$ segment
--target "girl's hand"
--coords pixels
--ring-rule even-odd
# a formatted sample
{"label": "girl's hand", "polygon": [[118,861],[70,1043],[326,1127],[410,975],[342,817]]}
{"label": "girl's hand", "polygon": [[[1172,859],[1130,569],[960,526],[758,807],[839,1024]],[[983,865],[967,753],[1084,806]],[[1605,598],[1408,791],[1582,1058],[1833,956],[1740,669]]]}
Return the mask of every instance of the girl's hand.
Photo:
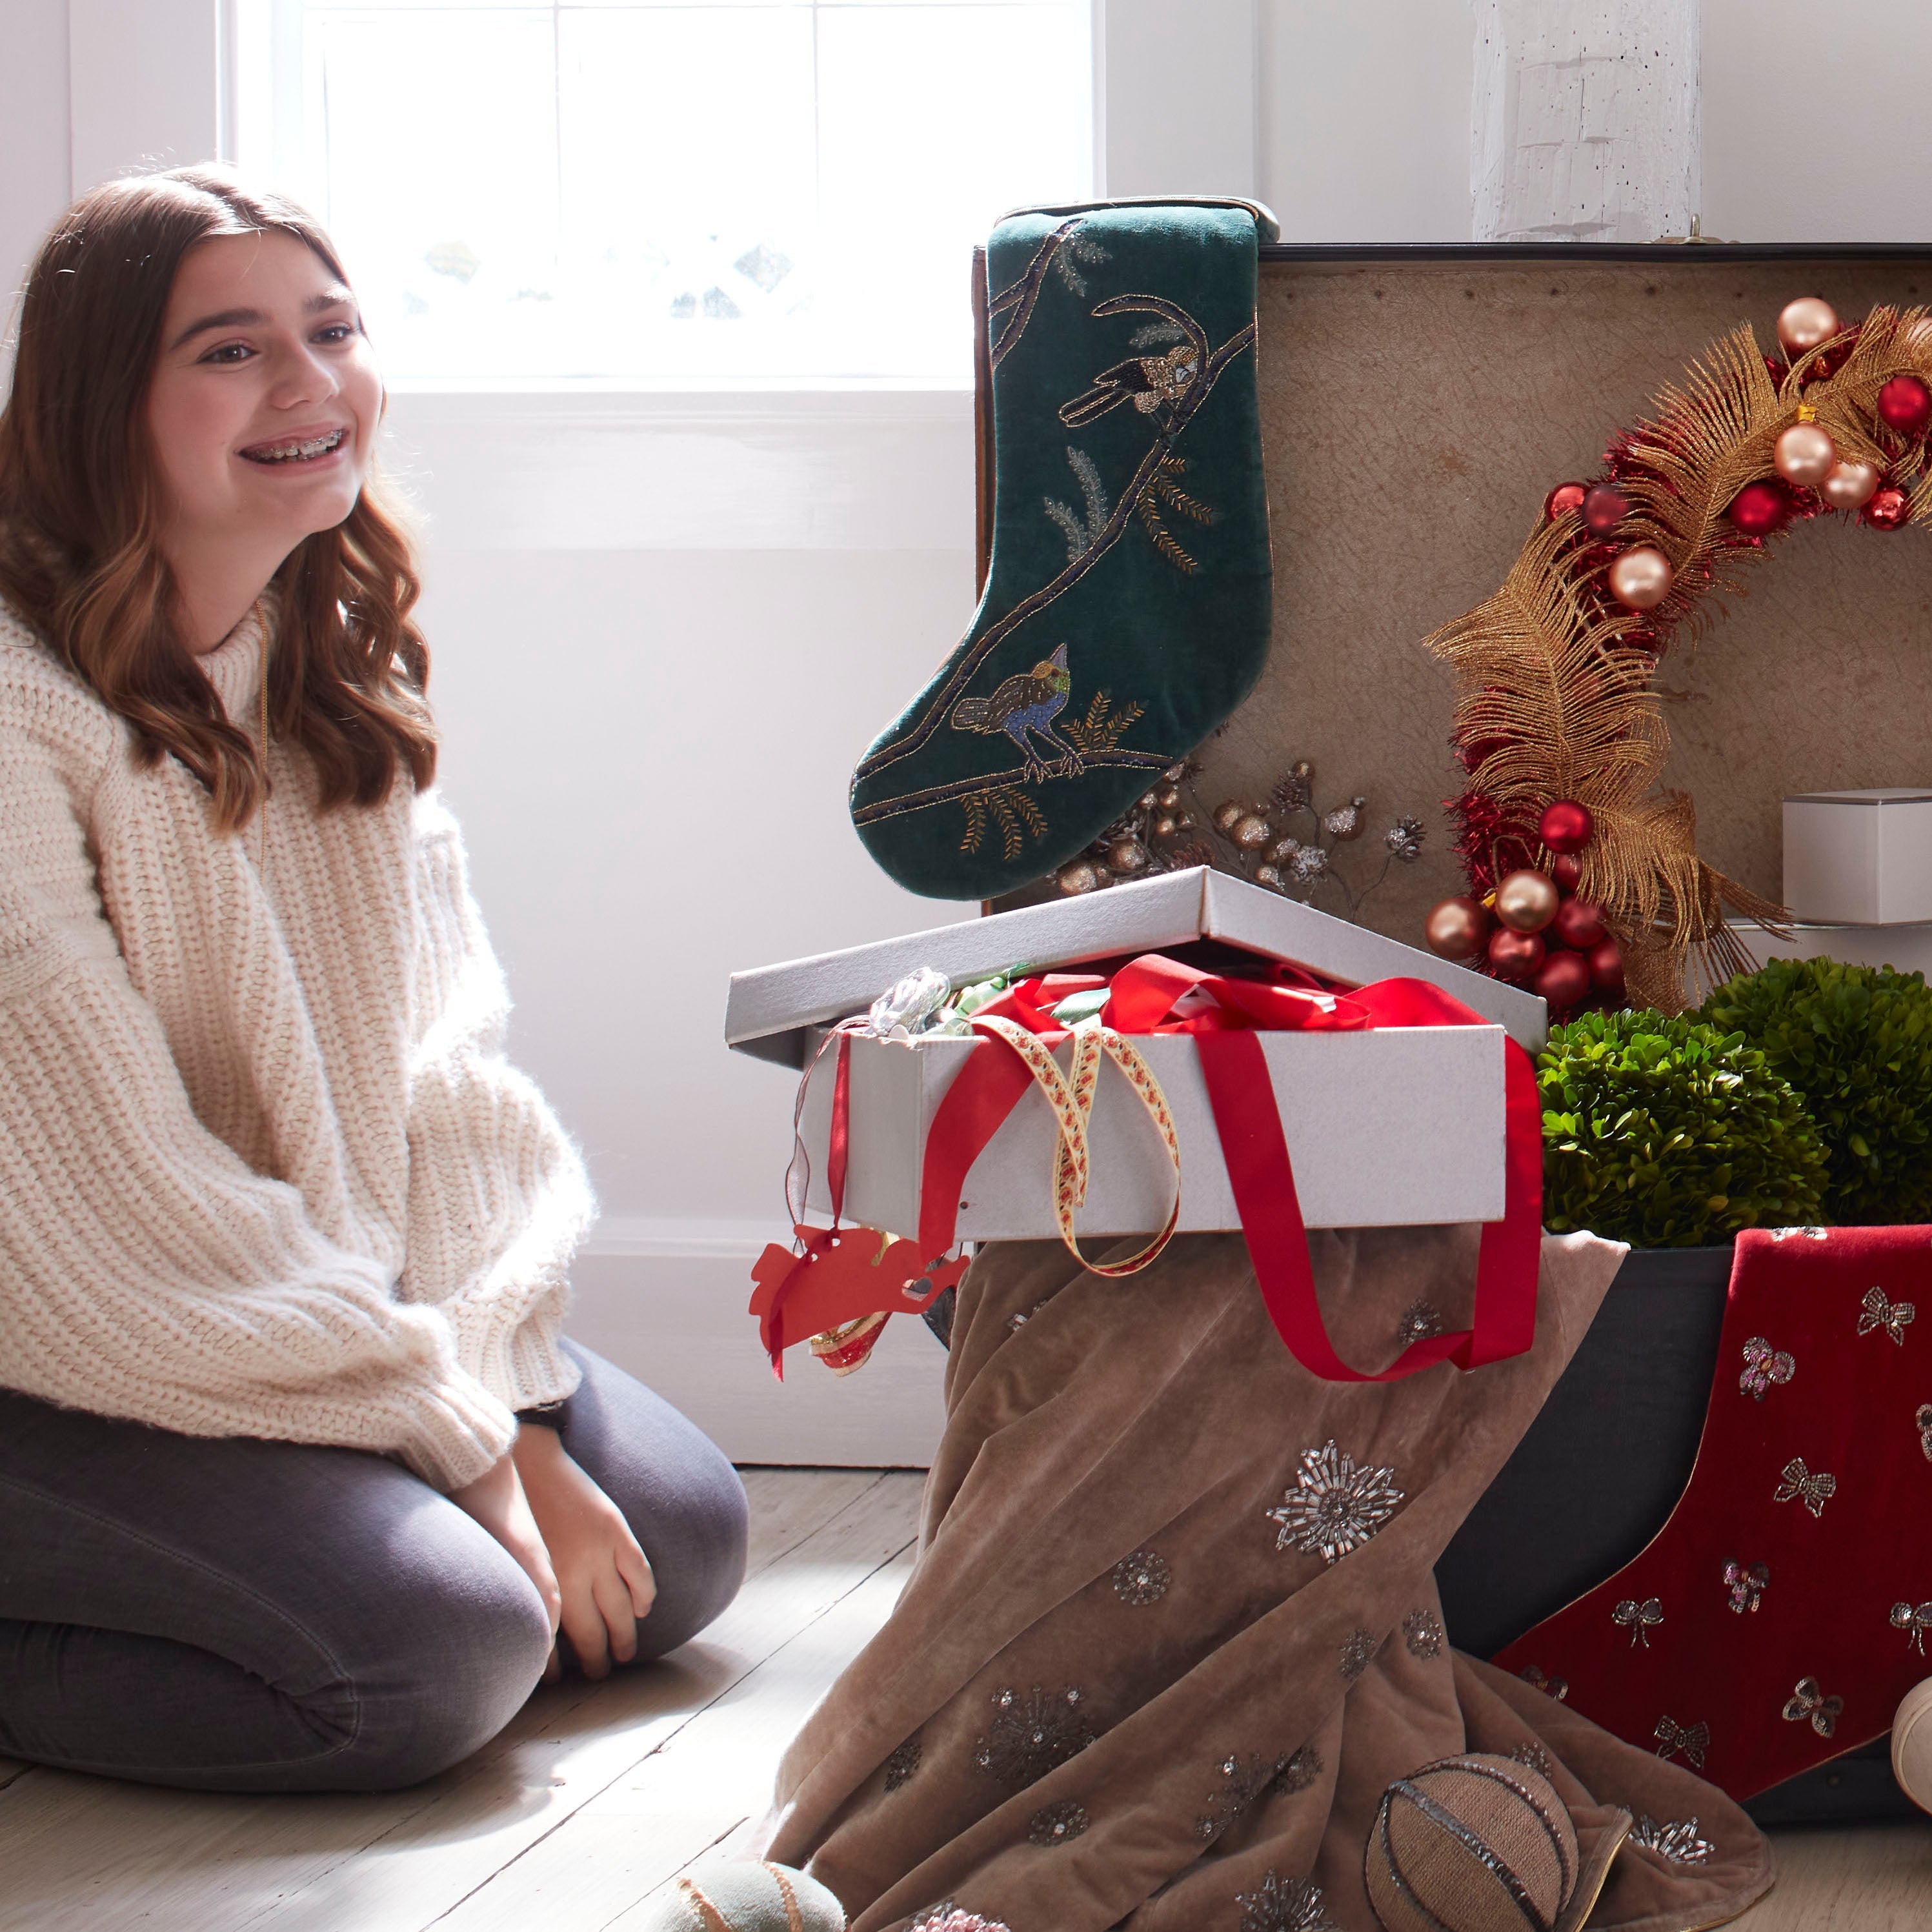
{"label": "girl's hand", "polygon": [[[562,1595],[562,1629],[587,1678],[607,1677],[613,1664],[628,1664],[637,1654],[636,1622],[648,1613],[656,1595],[651,1568],[620,1509],[566,1451],[556,1430],[528,1422],[522,1426],[512,1453],[541,1535],[555,1567]],[[550,1676],[556,1676],[559,1663],[554,1654]]]}
{"label": "girl's hand", "polygon": [[452,1492],[450,1499],[478,1522],[520,1565],[538,1589],[554,1635],[560,1626],[562,1600],[557,1575],[519,1478],[512,1454],[506,1454],[480,1478]]}

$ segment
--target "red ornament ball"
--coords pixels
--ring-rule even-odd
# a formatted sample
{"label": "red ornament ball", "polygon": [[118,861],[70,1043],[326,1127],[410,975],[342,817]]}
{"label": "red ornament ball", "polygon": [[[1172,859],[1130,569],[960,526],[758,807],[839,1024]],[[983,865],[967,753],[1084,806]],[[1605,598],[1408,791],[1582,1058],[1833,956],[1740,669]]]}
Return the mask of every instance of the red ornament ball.
{"label": "red ornament ball", "polygon": [[1551,874],[1562,892],[1567,894],[1576,892],[1580,885],[1582,868],[1582,860],[1574,854],[1558,854],[1553,860],[1550,869]]}
{"label": "red ornament ball", "polygon": [[1586,487],[1580,482],[1571,482],[1558,484],[1547,494],[1544,506],[1545,520],[1553,522],[1581,509],[1586,497]]}
{"label": "red ornament ball", "polygon": [[1585,525],[1592,535],[1601,538],[1611,536],[1629,511],[1628,500],[1622,491],[1612,484],[1602,484],[1589,489],[1582,500],[1582,512]]}
{"label": "red ornament ball", "polygon": [[1575,1006],[1588,995],[1592,985],[1591,971],[1586,958],[1575,952],[1559,952],[1549,955],[1534,976],[1532,990],[1558,1011]]}
{"label": "red ornament ball", "polygon": [[1741,533],[1756,538],[1768,536],[1783,528],[1792,514],[1792,504],[1789,493],[1781,484],[1764,478],[1748,484],[1733,500],[1726,514]]}
{"label": "red ornament ball", "polygon": [[1559,800],[1546,807],[1539,820],[1539,835],[1544,846],[1553,853],[1571,854],[1581,851],[1589,842],[1594,833],[1594,820],[1588,808],[1572,800]]}
{"label": "red ornament ball", "polygon": [[1876,415],[1889,428],[1906,438],[1916,440],[1932,422],[1932,390],[1917,376],[1903,374],[1891,379],[1882,386],[1876,400]]}
{"label": "red ornament ball", "polygon": [[1624,990],[1624,973],[1620,946],[1613,938],[1606,938],[1589,951],[1586,958],[1592,983],[1598,992],[1607,997],[1622,998]]}
{"label": "red ornament ball", "polygon": [[1538,933],[1522,932],[1503,926],[1492,934],[1488,943],[1487,956],[1490,966],[1498,976],[1513,981],[1528,978],[1542,963],[1545,952],[1545,944]]}
{"label": "red ornament ball", "polygon": [[1605,939],[1606,932],[1601,908],[1592,902],[1574,897],[1562,902],[1552,923],[1551,931],[1560,942],[1580,952],[1587,952]]}
{"label": "red ornament ball", "polygon": [[1868,500],[1861,513],[1863,520],[1874,527],[1887,531],[1899,529],[1906,523],[1910,514],[1910,501],[1904,491],[1895,487],[1888,487],[1878,490]]}

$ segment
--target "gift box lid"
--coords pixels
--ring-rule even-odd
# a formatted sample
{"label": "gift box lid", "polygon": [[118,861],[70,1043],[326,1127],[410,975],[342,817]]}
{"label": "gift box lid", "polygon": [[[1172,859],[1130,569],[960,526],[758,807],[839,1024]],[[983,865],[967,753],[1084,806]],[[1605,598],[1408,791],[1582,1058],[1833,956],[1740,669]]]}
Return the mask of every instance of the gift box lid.
{"label": "gift box lid", "polygon": [[1300,965],[1352,986],[1404,976],[1434,984],[1535,1052],[1547,1030],[1546,1003],[1538,997],[1228,874],[1198,868],[732,976],[724,1031],[729,1046],[794,1067],[802,1066],[808,1029],[864,1010],[877,996],[916,967],[929,966],[958,981],[1018,965],[1042,971],[1097,959],[1127,956],[1204,939],[1220,941],[1259,956]]}

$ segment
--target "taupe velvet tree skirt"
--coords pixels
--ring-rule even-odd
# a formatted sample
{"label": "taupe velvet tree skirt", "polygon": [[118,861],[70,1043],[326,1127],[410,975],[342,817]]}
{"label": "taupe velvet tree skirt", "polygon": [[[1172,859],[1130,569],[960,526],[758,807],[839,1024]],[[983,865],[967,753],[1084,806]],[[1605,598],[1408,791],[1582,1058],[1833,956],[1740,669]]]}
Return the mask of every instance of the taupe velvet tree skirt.
{"label": "taupe velvet tree skirt", "polygon": [[[1446,1365],[1388,1385],[1322,1383],[1292,1360],[1268,1320],[1239,1235],[1180,1238],[1151,1269],[1116,1282],[1079,1270],[1058,1244],[1004,1244],[983,1252],[962,1285],[947,1378],[948,1426],[927,1489],[918,1564],[893,1616],[841,1678],[784,1756],[770,1857],[809,1869],[842,1899],[856,1932],[896,1932],[946,1900],[1024,1932],[1375,1932],[1361,1872],[1372,1819],[1390,1780],[1465,1749],[1516,1754],[1550,1775],[1577,1822],[1585,1856],[1620,1807],[1710,1847],[1695,1863],[1633,1844],[1618,1854],[1591,1926],[1681,1932],[1735,1916],[1770,1884],[1767,1844],[1737,1806],[1688,1771],[1618,1742],[1528,1684],[1447,1648],[1432,1576],[1436,1558],[1532,1419],[1594,1316],[1623,1251],[1587,1236],[1545,1239],[1534,1350],[1466,1376]],[[1415,1324],[1466,1325],[1475,1258],[1473,1229],[1322,1233],[1310,1238],[1325,1318],[1343,1356],[1366,1369],[1392,1361]]]}

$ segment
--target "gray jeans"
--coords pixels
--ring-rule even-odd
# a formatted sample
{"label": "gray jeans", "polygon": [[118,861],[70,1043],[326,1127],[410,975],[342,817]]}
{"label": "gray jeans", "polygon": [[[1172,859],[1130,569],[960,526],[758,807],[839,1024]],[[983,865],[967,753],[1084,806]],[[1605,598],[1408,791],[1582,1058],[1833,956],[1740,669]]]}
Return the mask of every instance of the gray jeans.
{"label": "gray jeans", "polygon": [[[544,1669],[550,1640],[539,1597],[518,1565],[469,1516],[398,1466],[364,1452],[244,1438],[195,1438],[55,1407],[0,1390],[0,1755],[161,1784],[225,1791],[365,1790],[405,1786],[448,1767],[494,1736],[524,1702]],[[670,1405],[590,1351],[570,1347],[585,1376],[558,1423],[566,1449],[622,1510],[654,1568],[658,1594],[640,1630],[640,1660],[662,1654],[704,1628],[734,1597],[744,1574],[747,1513],[742,1486],[721,1452]]]}

